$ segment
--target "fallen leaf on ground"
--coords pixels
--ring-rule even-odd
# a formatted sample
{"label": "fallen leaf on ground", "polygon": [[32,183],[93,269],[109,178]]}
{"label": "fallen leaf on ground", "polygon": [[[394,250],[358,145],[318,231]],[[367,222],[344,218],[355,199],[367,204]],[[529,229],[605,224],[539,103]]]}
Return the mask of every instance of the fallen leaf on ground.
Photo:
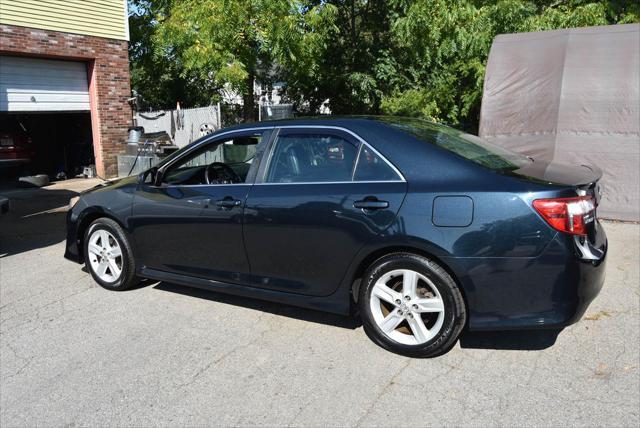
{"label": "fallen leaf on ground", "polygon": [[611,317],[611,313],[607,311],[599,311],[599,312],[585,316],[585,320],[593,321],[597,321],[603,317]]}

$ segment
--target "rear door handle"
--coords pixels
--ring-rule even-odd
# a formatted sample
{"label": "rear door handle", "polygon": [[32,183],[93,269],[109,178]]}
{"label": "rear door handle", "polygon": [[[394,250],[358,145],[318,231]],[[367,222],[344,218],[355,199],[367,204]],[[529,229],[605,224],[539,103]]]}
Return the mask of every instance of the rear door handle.
{"label": "rear door handle", "polygon": [[228,196],[222,199],[216,201],[216,205],[219,207],[227,208],[231,208],[239,206],[242,204],[242,201]]}
{"label": "rear door handle", "polygon": [[389,207],[389,203],[386,201],[378,200],[377,198],[369,197],[362,200],[355,201],[353,205],[355,209],[372,210],[385,209]]}

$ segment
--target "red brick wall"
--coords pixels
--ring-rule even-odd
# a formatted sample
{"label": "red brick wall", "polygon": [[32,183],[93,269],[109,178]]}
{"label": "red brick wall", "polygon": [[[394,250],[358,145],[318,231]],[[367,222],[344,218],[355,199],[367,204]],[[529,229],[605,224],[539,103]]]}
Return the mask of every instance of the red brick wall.
{"label": "red brick wall", "polygon": [[87,62],[90,90],[94,150],[98,175],[102,177],[113,177],[117,175],[117,154],[124,152],[124,142],[127,136],[127,128],[131,122],[131,110],[126,100],[130,95],[130,81],[128,59],[128,42],[126,41],[7,25],[0,25],[0,54],[8,54],[78,60]]}

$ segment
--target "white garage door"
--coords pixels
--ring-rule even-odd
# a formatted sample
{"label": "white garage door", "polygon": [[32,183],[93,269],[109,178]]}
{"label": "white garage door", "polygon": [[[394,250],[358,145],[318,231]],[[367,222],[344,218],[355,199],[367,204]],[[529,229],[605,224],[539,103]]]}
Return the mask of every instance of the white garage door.
{"label": "white garage door", "polygon": [[89,96],[86,63],[79,62],[4,56],[0,56],[0,111],[23,112],[80,111],[89,111]]}

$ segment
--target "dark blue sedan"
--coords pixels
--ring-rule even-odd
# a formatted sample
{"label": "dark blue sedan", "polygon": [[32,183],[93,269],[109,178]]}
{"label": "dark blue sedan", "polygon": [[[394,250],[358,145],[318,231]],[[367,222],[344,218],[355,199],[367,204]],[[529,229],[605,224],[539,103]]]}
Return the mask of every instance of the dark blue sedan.
{"label": "dark blue sedan", "polygon": [[578,320],[603,285],[607,244],[606,234],[596,218],[601,172],[593,167],[554,164],[524,157],[457,130],[416,119],[377,117],[369,118],[325,118],[248,124],[222,130],[185,147],[142,175],[104,184],[82,194],[69,211],[66,257],[86,265],[96,281],[106,289],[129,289],[142,277],[343,314],[357,308],[368,336],[382,347],[408,356],[433,356],[448,351],[463,329],[490,330],[563,327]]}

